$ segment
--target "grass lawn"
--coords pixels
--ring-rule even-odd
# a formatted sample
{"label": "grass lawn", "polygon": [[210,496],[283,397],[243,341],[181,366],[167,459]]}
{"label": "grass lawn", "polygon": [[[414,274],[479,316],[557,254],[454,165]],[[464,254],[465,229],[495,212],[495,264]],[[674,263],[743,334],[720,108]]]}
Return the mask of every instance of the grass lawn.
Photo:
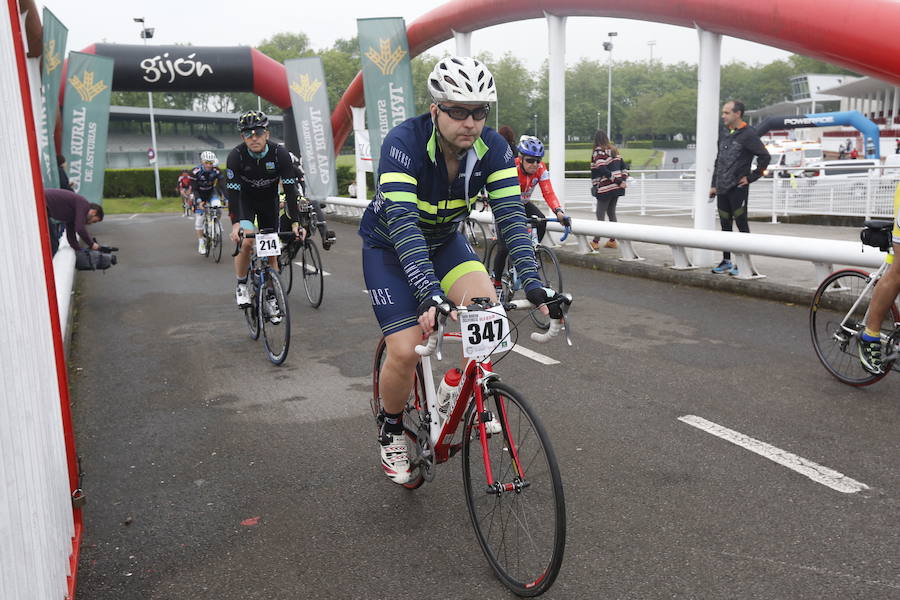
{"label": "grass lawn", "polygon": [[181,213],[182,209],[181,198],[176,198],[164,197],[160,200],[150,197],[137,197],[135,198],[104,198],[102,204],[105,214],[124,214],[170,212]]}

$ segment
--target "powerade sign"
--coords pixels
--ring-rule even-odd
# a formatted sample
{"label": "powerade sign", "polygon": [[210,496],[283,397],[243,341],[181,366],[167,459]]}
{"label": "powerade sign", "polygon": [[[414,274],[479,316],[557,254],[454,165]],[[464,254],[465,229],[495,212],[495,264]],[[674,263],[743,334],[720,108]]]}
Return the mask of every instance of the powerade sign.
{"label": "powerade sign", "polygon": [[95,54],[115,59],[114,76],[117,91],[207,91],[211,92],[232,91],[251,91],[253,87],[253,74],[251,48],[247,47],[146,46],[140,45],[95,44]]}
{"label": "powerade sign", "polygon": [[823,126],[835,124],[835,118],[832,116],[823,116],[821,117],[808,117],[784,118],[784,125],[787,126],[797,127],[812,126]]}

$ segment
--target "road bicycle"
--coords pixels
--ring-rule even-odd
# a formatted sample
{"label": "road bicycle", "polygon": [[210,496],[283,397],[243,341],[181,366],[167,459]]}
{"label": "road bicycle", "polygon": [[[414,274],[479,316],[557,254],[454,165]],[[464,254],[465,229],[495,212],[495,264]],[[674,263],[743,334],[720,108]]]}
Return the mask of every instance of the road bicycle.
{"label": "road bicycle", "polygon": [[285,250],[279,257],[279,264],[286,294],[292,290],[295,260],[298,254],[300,255],[299,267],[308,301],[313,308],[317,308],[322,304],[324,285],[324,273],[321,255],[313,238],[320,225],[314,208],[310,203],[301,208],[300,224],[305,229],[305,236],[288,244]]}
{"label": "road bicycle", "polygon": [[[858,343],[860,333],[864,330],[869,306],[874,289],[889,266],[886,261],[873,273],[853,268],[840,269],[827,277],[819,286],[810,305],[809,324],[812,343],[817,356],[828,372],[845,384],[859,387],[870,385],[882,379],[891,370],[900,370],[900,364],[897,359],[900,355],[900,311],[895,300],[891,305],[881,325],[881,337],[885,350],[883,354],[884,374],[872,374],[863,368],[860,361]],[[878,243],[865,243],[887,250],[891,247],[889,232],[894,223],[888,221],[866,221],[866,229],[881,234]],[[885,243],[884,233],[888,234]]]}
{"label": "road bicycle", "polygon": [[[559,222],[557,218],[542,218],[531,216],[527,217],[530,225],[529,233],[531,237],[539,276],[544,285],[559,292],[563,292],[563,281],[559,260],[554,251],[550,248],[541,244],[538,239],[537,232],[537,225],[541,222]],[[493,278],[501,280],[501,288],[497,295],[501,301],[512,301],[517,292],[523,290],[523,284],[509,256],[505,271],[498,276],[493,273],[495,252],[500,248],[500,243],[493,243],[486,256],[484,264]],[[537,311],[532,311],[531,316],[536,326],[541,329],[546,330],[549,326],[549,318]],[[565,227],[560,242],[565,241],[571,231],[571,227]]]}
{"label": "road bicycle", "polygon": [[268,358],[275,365],[281,365],[287,357],[290,341],[290,317],[289,308],[279,275],[269,263],[268,256],[278,256],[281,252],[280,240],[291,239],[295,235],[291,232],[276,232],[270,229],[263,229],[257,233],[241,232],[233,256],[238,255],[244,238],[255,238],[247,275],[247,285],[251,300],[249,304],[242,307],[251,338],[257,340],[262,332]]}
{"label": "road bicycle", "polygon": [[[464,235],[466,240],[481,259],[486,260],[490,244],[496,239],[496,235],[493,223],[486,225],[468,216],[460,223],[460,232]],[[485,212],[488,207],[487,197],[479,196],[476,203],[480,204],[480,208],[478,212]]]}
{"label": "road bicycle", "polygon": [[[469,306],[458,308],[461,332],[444,332],[446,316],[439,317],[437,330],[424,345],[415,347],[420,359],[403,418],[405,434],[409,438],[412,478],[404,486],[412,490],[434,479],[436,465],[461,452],[464,490],[467,508],[480,547],[500,581],[518,596],[536,596],[546,592],[559,574],[566,540],[566,511],[561,475],[546,431],[531,405],[512,387],[502,381],[494,368],[501,359],[491,362],[491,352],[508,352],[516,342],[510,335],[516,326],[504,315],[506,310],[534,308],[526,299],[495,305],[486,298],[475,298]],[[431,355],[441,361],[443,341],[463,342],[464,355],[469,357],[461,379],[458,399],[452,406],[438,407],[435,378],[443,374],[432,372]],[[374,353],[372,410],[379,430],[381,409],[380,372],[388,350],[383,338]],[[553,320],[547,332],[533,332],[531,338],[545,343],[564,331],[569,346],[570,323],[567,317],[564,322]],[[572,296],[562,294],[560,300],[566,315]]]}
{"label": "road bicycle", "polygon": [[222,238],[221,215],[222,201],[214,195],[206,204],[202,231],[205,244],[205,256],[208,257],[212,254],[216,263],[220,262],[222,253]]}

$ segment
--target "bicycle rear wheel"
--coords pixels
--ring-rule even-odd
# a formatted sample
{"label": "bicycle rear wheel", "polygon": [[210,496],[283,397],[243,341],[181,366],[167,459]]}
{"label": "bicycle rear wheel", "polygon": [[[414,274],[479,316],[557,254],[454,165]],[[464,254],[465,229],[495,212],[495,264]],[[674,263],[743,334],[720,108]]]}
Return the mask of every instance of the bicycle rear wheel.
{"label": "bicycle rear wheel", "polygon": [[[860,363],[858,345],[858,335],[865,327],[866,313],[875,287],[863,294],[870,277],[868,273],[855,269],[842,269],[828,276],[816,291],[810,307],[809,322],[811,338],[816,355],[828,372],[845,384],[859,387],[869,385],[882,379],[891,368],[892,364],[885,364],[885,374],[875,375],[865,370]],[[900,321],[900,312],[894,302],[880,327],[885,340],[893,331],[896,323]]]}
{"label": "bicycle rear wheel", "polygon": [[[475,423],[475,402],[471,403],[466,416],[462,452],[464,484],[467,506],[478,541],[488,561],[498,577],[511,591],[520,596],[537,596],[548,590],[559,573],[564,553],[566,533],[566,519],[564,495],[557,462],[545,430],[530,406],[520,394],[507,385],[494,381],[489,384],[489,393],[485,398],[485,407],[500,421],[501,433],[487,436],[486,447],[482,445],[478,427]],[[485,465],[486,461],[491,467],[493,481],[488,481]]]}
{"label": "bicycle rear wheel", "polygon": [[[404,426],[405,432],[410,441],[411,457],[410,455],[412,473],[409,481],[402,485],[408,489],[416,489],[424,483],[421,452],[417,441],[418,437],[417,432],[422,430],[423,419],[425,412],[425,392],[422,366],[418,363],[414,383],[404,413]],[[387,355],[387,347],[385,341],[382,337],[376,349],[373,370],[373,394],[370,402],[372,411],[376,421],[376,433],[380,433],[381,424],[377,421],[382,407],[380,391],[380,381],[381,369]]]}
{"label": "bicycle rear wheel", "polygon": [[265,346],[270,360],[274,365],[281,365],[287,357],[290,340],[290,316],[287,301],[279,277],[274,271],[270,271],[267,282],[272,286],[260,294],[259,308]]}
{"label": "bicycle rear wheel", "polygon": [[215,262],[220,263],[222,252],[222,228],[219,219],[214,219],[213,240],[214,249],[213,250]]}
{"label": "bicycle rear wheel", "polygon": [[[545,286],[550,288],[559,293],[563,293],[563,284],[561,270],[558,259],[552,250],[539,244],[535,249],[535,256],[538,269],[538,274]],[[545,316],[538,310],[533,310],[531,314],[532,319],[537,327],[544,330],[549,329],[550,321],[549,316]]]}
{"label": "bicycle rear wheel", "polygon": [[303,247],[301,264],[304,285],[307,297],[310,303],[313,308],[318,308],[321,304],[323,298],[324,276],[321,258],[317,247],[312,240],[308,240]]}

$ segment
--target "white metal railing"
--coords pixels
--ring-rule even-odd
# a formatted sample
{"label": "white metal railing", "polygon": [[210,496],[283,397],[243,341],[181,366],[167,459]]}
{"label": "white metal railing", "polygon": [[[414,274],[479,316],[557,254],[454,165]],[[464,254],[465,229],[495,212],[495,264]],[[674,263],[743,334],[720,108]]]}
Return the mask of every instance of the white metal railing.
{"label": "white metal railing", "polygon": [[[877,267],[883,262],[885,254],[874,248],[862,247],[860,243],[825,239],[763,234],[729,232],[592,220],[572,218],[572,233],[580,250],[587,253],[587,237],[614,237],[619,243],[620,258],[625,261],[643,260],[632,247],[633,241],[666,245],[671,248],[674,270],[696,269],[686,250],[692,248],[732,252],[740,272],[739,279],[751,279],[764,277],[754,268],[751,255],[761,255],[812,262],[818,282],[832,272],[835,264]],[[366,200],[337,197],[328,197],[327,204],[338,214],[358,217],[368,204]],[[471,217],[483,223],[493,223],[491,212],[472,211]],[[557,223],[550,222],[547,231],[561,233],[562,227]]]}
{"label": "white metal railing", "polygon": [[[893,214],[893,199],[900,177],[896,168],[871,168],[863,166],[853,173],[815,177],[804,176],[811,168],[781,168],[770,177],[762,178],[751,184],[748,205],[749,213],[770,215],[774,223],[780,216],[801,215],[827,215],[872,218],[890,218]],[[618,210],[623,213],[692,215],[695,173],[690,170],[632,170],[625,196],[619,197]],[[566,208],[594,210],[595,201],[590,194],[590,178],[567,177],[565,181]],[[567,171],[567,175],[588,174],[588,171]],[[542,199],[539,188],[535,190],[535,199]],[[840,170],[853,171],[848,167]]]}

